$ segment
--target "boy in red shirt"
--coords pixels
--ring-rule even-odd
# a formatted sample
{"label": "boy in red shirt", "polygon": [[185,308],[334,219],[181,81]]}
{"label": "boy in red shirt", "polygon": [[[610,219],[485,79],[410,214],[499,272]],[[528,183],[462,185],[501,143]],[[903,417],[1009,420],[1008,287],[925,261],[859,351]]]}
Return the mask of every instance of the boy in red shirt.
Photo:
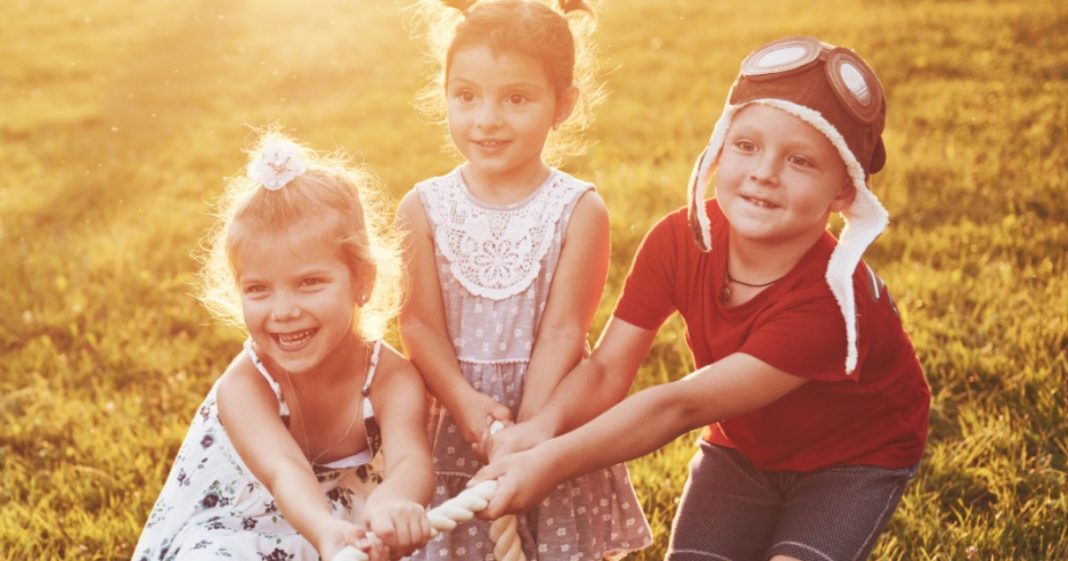
{"label": "boy in red shirt", "polygon": [[[887,225],[887,213],[867,184],[867,178],[884,166],[886,154],[881,138],[885,117],[883,90],[872,69],[852,51],[802,36],[771,42],[746,58],[708,145],[696,163],[689,187],[690,205],[663,218],[642,242],[614,314],[593,354],[566,377],[542,411],[492,438],[493,460],[479,478],[500,478],[499,488],[486,517],[531,506],[559,481],[647,453],[694,428],[705,427],[673,528],[668,559],[790,560],[865,559],[889,520],[923,453],[931,394],[886,285],[861,260],[863,252]],[[660,325],[676,310],[683,316],[697,370],[681,380],[643,390],[603,412],[625,394]],[[838,241],[825,230],[831,212],[840,212],[847,223]],[[703,200],[714,169],[716,198]]]}

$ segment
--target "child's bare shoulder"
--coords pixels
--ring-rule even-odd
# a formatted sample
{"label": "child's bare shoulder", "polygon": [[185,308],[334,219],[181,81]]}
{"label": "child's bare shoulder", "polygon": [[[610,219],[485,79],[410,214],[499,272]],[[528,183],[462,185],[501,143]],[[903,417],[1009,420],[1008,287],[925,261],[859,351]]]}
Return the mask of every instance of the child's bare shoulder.
{"label": "child's bare shoulder", "polygon": [[222,399],[229,395],[245,396],[253,392],[259,393],[264,391],[269,392],[271,391],[267,381],[261,373],[257,371],[256,366],[247,353],[242,352],[237,354],[219,377],[219,393]]}
{"label": "child's bare shoulder", "polygon": [[400,352],[395,349],[386,342],[382,342],[376,376],[376,380],[385,379],[408,381],[413,380],[417,381],[422,385],[422,379],[420,373],[410,361]]}
{"label": "child's bare shoulder", "polygon": [[599,215],[608,216],[608,208],[602,196],[595,189],[590,189],[581,195],[575,206],[575,217],[583,213],[591,215]]}

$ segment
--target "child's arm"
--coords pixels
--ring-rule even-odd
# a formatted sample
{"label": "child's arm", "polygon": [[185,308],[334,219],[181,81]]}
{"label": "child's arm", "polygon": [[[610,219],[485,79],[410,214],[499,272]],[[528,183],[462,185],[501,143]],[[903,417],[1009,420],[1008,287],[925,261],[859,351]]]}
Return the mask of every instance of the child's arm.
{"label": "child's arm", "polygon": [[576,204],[568,225],[559,261],[553,278],[544,313],[541,318],[524,382],[524,389],[517,420],[521,423],[536,414],[544,405],[560,381],[579,361],[586,346],[587,336],[595,311],[603,293],[609,265],[609,219],[607,209],[601,197],[594,191],[588,191]]}
{"label": "child's arm", "polygon": [[409,358],[418,369],[432,393],[438,398],[456,421],[466,441],[477,447],[487,425],[487,417],[504,420],[511,418],[509,409],[474,389],[464,378],[459,368],[455,350],[449,338],[434,254],[434,247],[430,227],[417,191],[410,191],[399,206],[397,224],[405,236],[404,250],[408,276],[411,282],[410,292],[400,315],[400,335]]}
{"label": "child's arm", "polygon": [[418,372],[410,363],[389,349],[383,349],[379,373],[372,387],[371,396],[382,436],[385,474],[385,479],[369,496],[363,519],[369,528],[397,555],[406,555],[415,549],[423,546],[430,537],[430,527],[423,507],[430,500],[433,488],[433,472],[426,426],[426,389]]}
{"label": "child's arm", "polygon": [[499,479],[497,491],[490,505],[480,516],[494,518],[506,512],[522,511],[537,503],[558,483],[597,469],[635,458],[651,452],[690,430],[763,407],[801,386],[806,380],[777,369],[749,355],[737,353],[698,370],[681,380],[648,388],[629,397],[589,423],[561,436],[549,440],[529,450],[501,458],[479,472],[474,480]]}
{"label": "child's arm", "polygon": [[528,449],[548,439],[584,424],[620,401],[626,394],[656,335],[656,330],[645,329],[611,316],[593,353],[574,367],[559,384],[545,404],[526,421],[503,430],[492,439],[491,459]]}
{"label": "child's arm", "polygon": [[220,382],[217,396],[220,418],[235,449],[253,474],[264,484],[287,521],[312,544],[324,559],[330,559],[347,544],[364,549],[369,547],[359,526],[333,518],[328,500],[321,490],[308,461],[278,415],[278,402],[270,387],[243,353],[230,366]]}

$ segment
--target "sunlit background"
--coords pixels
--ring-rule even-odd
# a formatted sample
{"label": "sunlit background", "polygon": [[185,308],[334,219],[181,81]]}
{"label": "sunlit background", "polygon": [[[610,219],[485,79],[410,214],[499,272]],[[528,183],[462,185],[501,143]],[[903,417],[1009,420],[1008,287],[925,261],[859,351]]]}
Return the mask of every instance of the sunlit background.
{"label": "sunlit background", "polygon": [[[378,175],[394,201],[422,178],[443,173],[457,163],[441,127],[412,107],[431,70],[405,2],[339,1],[3,1],[0,13],[0,559],[127,559],[196,406],[241,343],[241,333],[216,326],[191,296],[195,249],[226,176],[241,172],[254,127],[275,123],[318,150],[343,150]],[[744,55],[769,39],[807,33],[858,50],[879,73],[889,95],[888,164],[873,186],[893,216],[890,228],[869,252],[869,261],[891,287],[928,374],[934,396],[930,442],[924,462],[872,559],[1068,559],[1068,423],[1068,284],[1065,277],[1068,204],[1068,10],[1059,2],[604,0],[599,10],[601,66],[609,95],[593,122],[587,154],[564,163],[566,170],[596,182],[612,213],[613,267],[592,335],[604,324],[641,236],[656,219],[685,202],[684,184]],[[689,437],[629,466],[656,534],[656,545],[631,559],[660,559],[693,444]],[[637,388],[678,377],[691,367],[677,319],[662,332],[638,378]]]}

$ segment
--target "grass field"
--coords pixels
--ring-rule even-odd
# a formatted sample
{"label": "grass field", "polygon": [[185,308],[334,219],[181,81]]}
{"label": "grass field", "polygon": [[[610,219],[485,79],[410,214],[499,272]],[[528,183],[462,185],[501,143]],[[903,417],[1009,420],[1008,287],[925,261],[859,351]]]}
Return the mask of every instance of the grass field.
{"label": "grass field", "polygon": [[[241,172],[253,125],[277,123],[318,150],[343,149],[377,173],[395,201],[417,180],[448,170],[457,160],[446,148],[444,130],[411,108],[428,71],[402,2],[321,0],[309,7],[295,1],[8,1],[0,9],[0,559],[128,559],[196,405],[241,343],[241,333],[214,325],[192,296],[193,252],[226,176]],[[598,33],[609,96],[596,115],[587,155],[566,162],[565,169],[596,182],[613,215],[613,266],[594,332],[609,313],[641,235],[660,216],[684,203],[689,167],[708,136],[742,56],[766,40],[789,34],[810,34],[855,48],[872,63],[889,92],[888,165],[873,187],[893,215],[890,228],[868,253],[868,260],[892,287],[933,389],[930,443],[922,466],[873,559],[1068,560],[1068,262],[1068,10],[1061,2],[803,1],[608,0],[602,7]],[[684,439],[629,465],[657,537],[655,545],[632,559],[661,559],[693,440]],[[679,377],[691,368],[678,320],[663,329],[638,379],[638,388]]]}

